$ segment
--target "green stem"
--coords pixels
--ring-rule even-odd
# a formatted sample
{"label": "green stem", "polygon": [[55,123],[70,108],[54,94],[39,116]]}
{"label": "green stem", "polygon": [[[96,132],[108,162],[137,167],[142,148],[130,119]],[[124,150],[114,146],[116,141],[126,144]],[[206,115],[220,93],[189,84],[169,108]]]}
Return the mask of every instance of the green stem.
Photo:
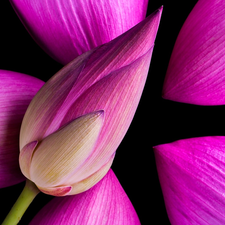
{"label": "green stem", "polygon": [[27,180],[24,188],[19,197],[13,206],[5,219],[2,224],[3,225],[14,225],[18,224],[23,215],[28,207],[36,196],[40,191],[39,190],[34,183],[29,180]]}

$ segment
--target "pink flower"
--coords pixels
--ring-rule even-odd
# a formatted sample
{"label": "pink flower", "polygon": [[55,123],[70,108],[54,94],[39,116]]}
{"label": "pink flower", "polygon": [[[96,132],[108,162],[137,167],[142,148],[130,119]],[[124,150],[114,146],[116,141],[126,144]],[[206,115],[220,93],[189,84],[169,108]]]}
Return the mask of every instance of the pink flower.
{"label": "pink flower", "polygon": [[108,42],[125,32],[144,19],[146,15],[148,0],[112,0],[114,1],[106,0],[91,1],[89,0],[77,0],[73,1],[69,0],[37,0],[33,1],[27,0],[10,0],[11,4],[24,25],[36,42],[53,58],[63,64],[67,64],[76,57],[81,54],[98,46]]}
{"label": "pink flower", "polygon": [[29,225],[48,225],[52,224],[57,225],[104,225],[140,225],[140,222],[133,206],[112,170],[109,170],[105,177],[97,184],[93,187],[87,191],[77,195],[58,198],[55,198],[48,203],[34,218]]}
{"label": "pink flower", "polygon": [[23,117],[28,106],[30,102],[34,96],[44,83],[44,82],[36,78],[23,74],[4,70],[0,70],[0,188],[7,187],[16,184],[25,180],[25,177],[21,174],[18,161],[19,155],[19,132]]}
{"label": "pink flower", "polygon": [[172,225],[181,225],[191,224],[195,225],[221,224],[225,224],[225,194],[225,136],[216,136],[214,137],[202,137],[186,139],[173,142],[174,143],[164,144],[154,147],[157,169],[166,207],[169,218]]}
{"label": "pink flower", "polygon": [[108,171],[112,163],[117,148],[124,136],[132,120],[139,102],[148,72],[152,52],[161,14],[162,9],[159,9],[135,27],[112,41],[106,44],[91,50],[78,57],[53,76],[44,86],[31,102],[23,120],[20,136],[20,166],[24,175],[36,184],[40,190],[46,193],[58,196],[79,193],[88,189],[100,180]]}
{"label": "pink flower", "polygon": [[218,0],[199,0],[185,22],[178,36],[172,53],[164,83],[163,92],[163,97],[170,100],[187,103],[202,105],[218,105],[225,104],[225,35],[225,2]]}

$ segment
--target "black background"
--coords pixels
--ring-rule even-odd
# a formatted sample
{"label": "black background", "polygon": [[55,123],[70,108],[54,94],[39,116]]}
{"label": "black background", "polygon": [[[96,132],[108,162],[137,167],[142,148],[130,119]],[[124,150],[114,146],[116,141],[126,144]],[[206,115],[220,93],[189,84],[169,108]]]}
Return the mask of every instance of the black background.
{"label": "black background", "polygon": [[[148,15],[164,4],[164,7],[161,22],[156,40],[148,78],[138,109],[128,132],[117,151],[117,154],[112,167],[135,208],[143,225],[154,224],[166,225],[170,223],[167,216],[162,194],[158,179],[152,146],[170,142],[180,139],[192,137],[215,135],[224,135],[225,133],[223,128],[224,120],[223,114],[225,110],[225,106],[210,106],[212,107],[190,105],[165,100],[161,98],[161,94],[163,82],[169,60],[176,38],[181,27],[197,0],[154,0],[150,0],[148,10]],[[34,42],[25,29],[16,15],[8,1],[4,0],[0,2],[0,69],[16,71],[34,76],[46,81],[63,66],[52,59]],[[6,188],[0,190],[1,208],[0,217],[0,221],[2,221],[20,193],[24,183]],[[51,197],[43,194],[39,194],[25,214],[20,224],[27,224],[37,212]],[[5,201],[6,194],[8,197]]]}

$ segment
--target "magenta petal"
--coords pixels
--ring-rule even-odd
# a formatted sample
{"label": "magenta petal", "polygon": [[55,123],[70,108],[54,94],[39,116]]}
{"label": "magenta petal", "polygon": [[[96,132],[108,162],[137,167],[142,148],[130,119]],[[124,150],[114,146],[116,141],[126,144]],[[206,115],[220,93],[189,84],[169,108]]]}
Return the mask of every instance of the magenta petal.
{"label": "magenta petal", "polygon": [[202,137],[186,139],[167,144],[164,144],[154,147],[157,169],[167,211],[171,224],[176,225],[194,224],[193,225],[225,224],[225,194],[225,136],[216,136],[214,137]]}
{"label": "magenta petal", "polygon": [[163,92],[163,97],[170,100],[187,103],[202,105],[218,105],[225,104],[225,41],[225,1],[209,0],[199,0],[185,22],[178,36],[172,53],[164,83]]}
{"label": "magenta petal", "polygon": [[44,207],[34,218],[29,225],[48,225],[52,224],[57,225],[115,225],[140,225],[140,222],[133,206],[112,170],[110,170],[102,180],[97,184],[93,187],[87,191],[80,194],[74,196],[55,198]]}
{"label": "magenta petal", "polygon": [[44,83],[44,82],[36,78],[23,74],[4,70],[0,70],[0,188],[10,186],[22,181],[26,178],[21,174],[19,166],[19,135],[21,123],[26,110],[30,102],[34,96]]}
{"label": "magenta petal", "polygon": [[146,15],[148,0],[112,0],[114,1],[106,0],[91,1],[89,0],[78,0],[74,1],[66,0],[61,1],[59,0],[37,0],[33,1],[27,0],[10,0],[11,4],[28,31],[37,43],[52,57],[63,64],[67,64],[77,56],[93,48],[110,41],[123,33],[144,19]]}

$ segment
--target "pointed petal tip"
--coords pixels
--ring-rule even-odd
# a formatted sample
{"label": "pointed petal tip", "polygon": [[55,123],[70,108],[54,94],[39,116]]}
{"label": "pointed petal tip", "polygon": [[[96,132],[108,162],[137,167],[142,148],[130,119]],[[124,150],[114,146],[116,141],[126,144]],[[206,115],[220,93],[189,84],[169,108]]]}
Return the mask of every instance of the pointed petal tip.
{"label": "pointed petal tip", "polygon": [[153,146],[152,148],[154,153],[158,152],[159,150],[160,152],[161,146],[165,145],[163,144],[161,144],[159,145]]}
{"label": "pointed petal tip", "polygon": [[[155,39],[157,34],[161,18],[162,11],[162,7],[161,7],[157,10],[156,10],[138,24],[126,32],[122,35],[118,37],[118,41],[121,37],[125,42],[130,44],[130,49],[133,49],[133,53],[135,54],[136,59],[147,52],[150,49],[154,46]],[[132,55],[130,52],[128,54]],[[139,49],[140,51],[137,50]]]}
{"label": "pointed petal tip", "polygon": [[173,91],[172,93],[169,89],[168,91],[166,84],[165,86],[165,82],[164,81],[163,89],[161,95],[161,97],[165,100],[174,101],[182,103],[189,103],[185,100],[183,100],[183,101],[179,99],[179,95],[180,96],[182,95],[173,94]]}
{"label": "pointed petal tip", "polygon": [[155,12],[156,16],[157,14],[160,20],[163,10],[163,5],[161,6],[156,10],[155,11],[153,14],[154,14]]}
{"label": "pointed petal tip", "polygon": [[[147,30],[149,30],[145,33],[152,35],[154,31],[155,34],[153,35],[155,40],[156,36],[156,34],[157,34],[160,22],[163,9],[163,6],[162,6],[160,7],[148,16],[144,21],[146,20],[146,23],[149,24],[149,26]],[[143,22],[143,26],[145,23],[145,22],[142,21],[140,24]]]}
{"label": "pointed petal tip", "polygon": [[99,110],[92,113],[97,117],[102,117],[103,119],[104,115],[104,112],[105,114],[104,110]]}
{"label": "pointed petal tip", "polygon": [[102,124],[104,120],[104,110],[97,110],[99,111],[95,111],[82,116],[80,117],[86,118],[84,117],[90,118],[87,120],[92,121],[98,121]]}
{"label": "pointed petal tip", "polygon": [[158,12],[160,16],[160,18],[163,10],[163,5],[159,7],[156,11],[157,14]]}

